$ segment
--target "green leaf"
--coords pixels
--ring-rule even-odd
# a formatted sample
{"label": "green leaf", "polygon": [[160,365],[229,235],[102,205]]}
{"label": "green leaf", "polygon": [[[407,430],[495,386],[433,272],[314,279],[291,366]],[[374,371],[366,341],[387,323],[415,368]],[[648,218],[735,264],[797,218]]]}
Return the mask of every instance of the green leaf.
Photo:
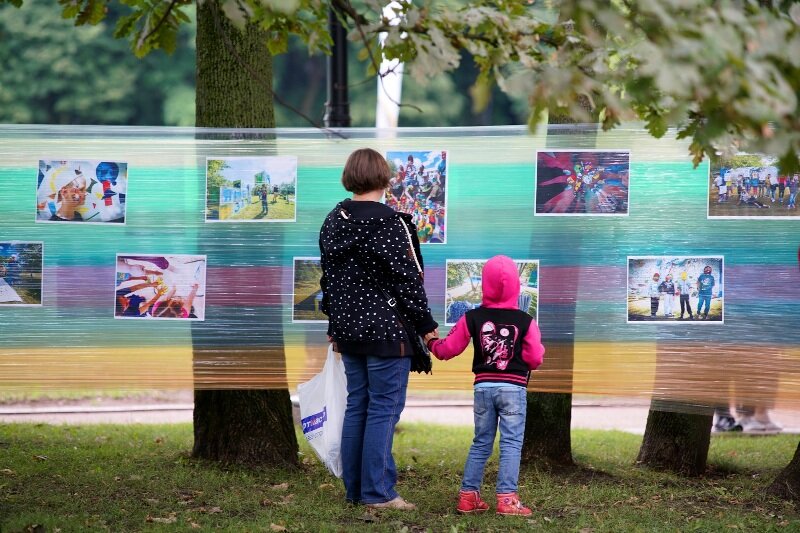
{"label": "green leaf", "polygon": [[655,113],[647,115],[646,126],[647,131],[655,138],[661,138],[667,132],[668,128],[667,122],[663,116]]}

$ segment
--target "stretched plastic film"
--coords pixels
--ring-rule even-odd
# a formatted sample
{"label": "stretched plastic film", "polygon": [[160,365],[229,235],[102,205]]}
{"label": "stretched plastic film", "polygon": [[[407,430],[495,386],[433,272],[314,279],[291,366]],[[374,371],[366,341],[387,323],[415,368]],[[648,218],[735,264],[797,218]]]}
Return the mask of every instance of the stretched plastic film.
{"label": "stretched plastic film", "polygon": [[[592,126],[560,126],[532,135],[523,127],[325,131],[311,130],[225,130],[119,127],[4,126],[0,128],[0,386],[7,390],[83,388],[294,388],[320,370],[326,355],[325,317],[318,310],[318,231],[327,212],[346,195],[339,178],[348,153],[366,145],[387,154],[395,174],[386,201],[395,208],[414,212],[423,246],[426,291],[442,336],[465,310],[480,304],[481,262],[499,253],[519,261],[522,288],[520,307],[537,317],[547,351],[543,366],[531,375],[530,390],[654,398],[703,405],[739,403],[800,408],[797,231],[800,214],[792,208],[791,180],[773,193],[769,176],[752,191],[748,180],[758,169],[693,167],[685,144],[670,135],[657,141],[636,125],[600,133]],[[411,375],[411,389],[468,390],[471,386],[472,348],[448,363],[435,361],[433,375]]]}

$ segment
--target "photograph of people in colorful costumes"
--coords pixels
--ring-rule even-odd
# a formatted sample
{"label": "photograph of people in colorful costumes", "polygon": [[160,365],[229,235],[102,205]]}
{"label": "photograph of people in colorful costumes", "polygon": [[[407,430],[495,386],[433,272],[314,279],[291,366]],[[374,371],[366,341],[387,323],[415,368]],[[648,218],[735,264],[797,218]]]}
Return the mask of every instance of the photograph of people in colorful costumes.
{"label": "photograph of people in colorful costumes", "polygon": [[696,257],[676,256],[639,256],[628,258],[627,313],[629,322],[657,321],[675,323],[682,321],[722,323],[724,318],[723,263],[723,256],[700,256]]}
{"label": "photograph of people in colorful costumes", "polygon": [[33,242],[7,241],[0,243],[0,305],[29,306],[41,306],[42,300],[43,242]]}
{"label": "photograph of people in colorful costumes", "polygon": [[[466,312],[480,307],[483,298],[482,287],[482,270],[488,259],[455,259],[446,261],[445,323],[450,326],[455,325]],[[514,260],[518,271],[520,286],[520,293],[518,301],[519,309],[529,314],[536,320],[538,315],[539,275],[539,261],[535,259],[528,260]]]}
{"label": "photograph of people in colorful costumes", "polygon": [[535,215],[628,215],[630,158],[630,152],[622,150],[607,151],[599,150],[552,150],[550,151],[537,151]]}
{"label": "photograph of people in colorful costumes", "polygon": [[118,254],[116,261],[115,318],[205,320],[206,256],[196,255],[126,255]]}
{"label": "photograph of people in colorful costumes", "polygon": [[296,220],[297,157],[292,156],[273,156],[269,157],[246,157],[206,158],[206,222],[292,222]]}
{"label": "photograph of people in colorful costumes", "polygon": [[127,174],[127,163],[122,162],[87,160],[40,160],[37,179],[37,222],[69,222],[124,223],[126,212]]}
{"label": "photograph of people in colorful costumes", "polygon": [[800,218],[796,205],[797,190],[800,183],[800,174],[784,174],[779,171],[777,157],[755,154],[740,153],[729,157],[719,156],[711,159],[708,186],[708,217],[725,219],[746,218]]}
{"label": "photograph of people in colorful costumes", "polygon": [[446,216],[447,212],[446,197],[447,151],[439,150],[429,151],[392,151],[385,154],[393,174],[385,198],[385,203],[397,211],[411,214],[421,243],[446,243]]}

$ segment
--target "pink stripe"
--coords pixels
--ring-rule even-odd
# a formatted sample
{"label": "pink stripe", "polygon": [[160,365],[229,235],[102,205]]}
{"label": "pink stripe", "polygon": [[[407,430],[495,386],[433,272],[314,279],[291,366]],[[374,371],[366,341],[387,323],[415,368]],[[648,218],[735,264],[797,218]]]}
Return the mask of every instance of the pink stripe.
{"label": "pink stripe", "polygon": [[524,377],[513,374],[487,373],[482,373],[480,374],[476,374],[476,381],[485,378],[503,379],[505,380],[526,383],[527,379]]}

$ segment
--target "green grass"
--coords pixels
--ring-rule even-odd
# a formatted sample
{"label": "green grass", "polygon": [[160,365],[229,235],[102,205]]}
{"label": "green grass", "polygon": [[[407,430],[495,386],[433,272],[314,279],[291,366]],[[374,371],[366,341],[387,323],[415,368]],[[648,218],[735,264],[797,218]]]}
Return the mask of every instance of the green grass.
{"label": "green grass", "polygon": [[144,389],[51,389],[47,388],[37,389],[28,387],[24,388],[0,387],[0,405],[54,403],[82,403],[91,405],[116,400],[125,400],[131,402],[141,401],[145,403],[151,403],[155,401],[172,402],[178,402],[185,401],[185,391],[158,390]]}
{"label": "green grass", "polygon": [[[456,515],[454,508],[463,462],[472,436],[469,428],[401,424],[394,444],[400,474],[399,493],[419,506],[416,512],[387,511],[370,513],[363,507],[344,504],[342,483],[326,473],[302,440],[302,465],[297,471],[227,467],[191,459],[192,430],[190,425],[150,426],[59,426],[16,424],[0,427],[0,531],[18,531],[37,523],[50,531],[168,531],[183,530],[270,531],[284,527],[289,531],[499,531],[533,529],[549,531],[667,531],[798,530],[800,518],[792,505],[765,497],[764,490],[776,473],[790,461],[798,437],[786,435],[756,438],[740,436],[713,438],[710,456],[711,474],[699,479],[688,479],[644,469],[633,465],[641,437],[620,432],[573,431],[573,449],[580,468],[555,474],[523,467],[520,490],[523,500],[535,510],[531,518]],[[497,469],[496,454],[488,464],[483,495],[492,496]]]}

